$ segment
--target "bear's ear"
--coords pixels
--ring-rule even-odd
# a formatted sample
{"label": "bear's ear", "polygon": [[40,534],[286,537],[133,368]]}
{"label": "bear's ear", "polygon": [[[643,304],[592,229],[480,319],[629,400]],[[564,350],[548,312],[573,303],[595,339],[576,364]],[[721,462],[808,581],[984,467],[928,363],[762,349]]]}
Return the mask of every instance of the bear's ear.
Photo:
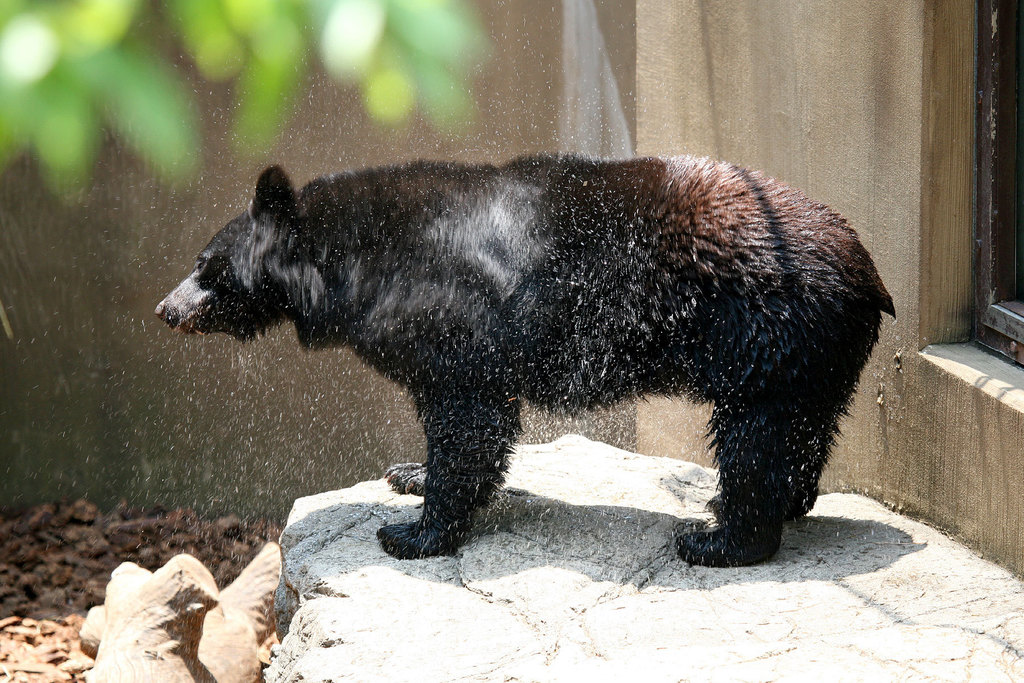
{"label": "bear's ear", "polygon": [[264,169],[257,182],[254,196],[250,209],[251,215],[255,218],[266,215],[279,219],[285,219],[294,218],[297,214],[297,202],[295,192],[287,175],[281,167],[275,165]]}

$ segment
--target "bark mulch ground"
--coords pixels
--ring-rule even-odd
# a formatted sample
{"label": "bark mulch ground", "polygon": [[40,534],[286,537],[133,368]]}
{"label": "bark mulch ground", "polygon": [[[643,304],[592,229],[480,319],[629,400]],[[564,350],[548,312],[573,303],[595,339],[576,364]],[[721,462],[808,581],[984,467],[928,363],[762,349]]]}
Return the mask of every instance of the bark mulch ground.
{"label": "bark mulch ground", "polygon": [[78,633],[88,608],[103,603],[105,588],[112,570],[126,560],[155,571],[175,555],[188,552],[208,567],[222,589],[235,578],[268,540],[277,540],[282,526],[264,520],[242,521],[235,514],[207,520],[188,509],[134,508],[122,503],[105,514],[87,500],[51,503],[20,510],[0,508],[0,683],[84,680],[82,675],[93,663],[79,648]]}

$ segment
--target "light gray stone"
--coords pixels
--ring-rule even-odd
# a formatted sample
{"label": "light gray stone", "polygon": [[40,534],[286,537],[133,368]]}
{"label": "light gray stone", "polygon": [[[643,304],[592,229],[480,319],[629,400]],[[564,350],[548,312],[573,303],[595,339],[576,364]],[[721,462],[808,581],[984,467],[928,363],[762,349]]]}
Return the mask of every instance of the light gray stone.
{"label": "light gray stone", "polygon": [[986,680],[1024,680],[1024,584],[931,528],[896,514],[867,498],[846,494],[824,495],[808,518],[787,525],[781,550],[767,563],[747,568],[713,569],[686,566],[674,553],[673,534],[681,519],[708,519],[703,506],[714,493],[715,473],[687,462],[636,455],[578,437],[567,437],[552,444],[521,447],[513,461],[506,491],[477,517],[474,535],[455,557],[400,562],[380,551],[374,532],[383,524],[416,518],[421,499],[393,493],[382,480],[297,500],[282,538],[284,566],[276,603],[283,640],[267,673],[267,681],[551,681]]}

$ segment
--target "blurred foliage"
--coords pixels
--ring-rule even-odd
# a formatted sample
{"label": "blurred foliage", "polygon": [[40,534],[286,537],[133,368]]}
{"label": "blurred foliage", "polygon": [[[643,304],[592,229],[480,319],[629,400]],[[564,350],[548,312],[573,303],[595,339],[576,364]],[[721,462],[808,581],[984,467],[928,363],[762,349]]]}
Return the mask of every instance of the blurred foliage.
{"label": "blurred foliage", "polygon": [[435,126],[447,129],[469,120],[475,111],[466,85],[468,68],[482,57],[488,44],[465,0],[167,0],[161,3],[138,0],[0,0],[0,169],[16,155],[27,151],[37,156],[50,183],[57,188],[78,185],[88,179],[104,130],[110,130],[143,158],[158,175],[172,181],[188,176],[196,169],[200,139],[196,102],[174,56],[179,53],[209,82],[233,82],[235,147],[241,152],[261,151],[272,143],[291,110],[315,59],[335,79],[360,88],[366,111],[381,124],[396,125],[406,122],[418,105]]}

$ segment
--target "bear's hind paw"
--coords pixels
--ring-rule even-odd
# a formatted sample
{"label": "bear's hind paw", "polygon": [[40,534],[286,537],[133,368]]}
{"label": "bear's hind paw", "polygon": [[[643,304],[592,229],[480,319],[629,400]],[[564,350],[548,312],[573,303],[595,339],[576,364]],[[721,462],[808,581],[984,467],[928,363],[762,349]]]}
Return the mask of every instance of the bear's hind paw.
{"label": "bear's hind paw", "polygon": [[745,538],[723,527],[710,528],[680,533],[676,539],[677,549],[681,559],[692,565],[698,565],[712,567],[733,567],[751,565],[768,559],[778,550],[781,540],[781,530],[775,532],[749,536]]}

